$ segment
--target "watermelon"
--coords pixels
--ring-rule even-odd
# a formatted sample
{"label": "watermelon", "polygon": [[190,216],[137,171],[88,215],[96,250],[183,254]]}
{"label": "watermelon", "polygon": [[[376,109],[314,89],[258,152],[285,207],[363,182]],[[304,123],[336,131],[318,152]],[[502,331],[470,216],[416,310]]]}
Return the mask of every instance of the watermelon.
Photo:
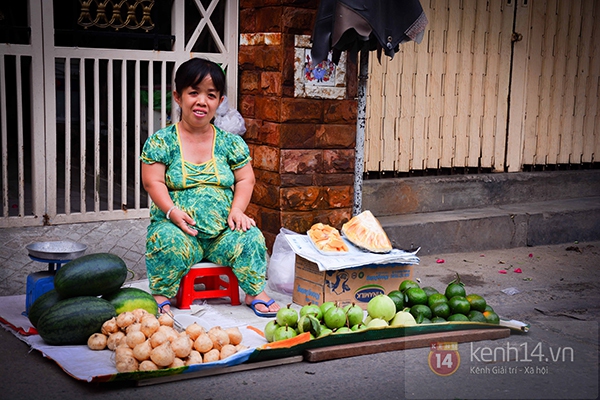
{"label": "watermelon", "polygon": [[109,302],[101,298],[90,296],[80,296],[61,300],[44,312],[39,319],[37,325],[37,330],[41,338],[49,345],[81,345],[86,344],[90,336],[95,333],[100,332],[103,324],[108,320],[116,316],[116,312],[114,306]]}
{"label": "watermelon", "polygon": [[37,327],[37,323],[42,314],[52,306],[61,300],[62,298],[55,289],[52,289],[47,292],[42,294],[35,300],[31,306],[27,315],[31,323],[35,327]]}
{"label": "watermelon", "polygon": [[120,314],[126,311],[132,311],[136,309],[143,309],[154,315],[158,315],[158,306],[156,301],[151,294],[141,289],[130,287],[122,288],[114,292],[107,295],[103,295],[102,298],[110,302],[115,308],[117,314]]}
{"label": "watermelon", "polygon": [[54,284],[55,289],[62,297],[67,298],[79,296],[99,296],[111,293],[119,289],[126,280],[128,271],[125,263],[121,258],[116,255],[108,253],[96,253],[83,256],[73,260],[67,263],[55,273]]}

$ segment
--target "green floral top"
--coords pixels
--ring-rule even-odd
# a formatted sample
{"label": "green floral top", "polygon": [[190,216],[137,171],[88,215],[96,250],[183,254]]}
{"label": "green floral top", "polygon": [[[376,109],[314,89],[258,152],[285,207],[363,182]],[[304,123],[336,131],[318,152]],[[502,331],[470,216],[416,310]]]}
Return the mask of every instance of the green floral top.
{"label": "green floral top", "polygon": [[[174,204],[194,218],[200,237],[209,238],[214,237],[227,228],[227,217],[229,213],[233,196],[233,186],[235,182],[233,171],[246,165],[251,160],[248,147],[241,137],[227,132],[215,127],[215,134],[213,144],[212,158],[201,164],[194,164],[183,159],[178,124],[174,124],[158,131],[146,139],[141,156],[142,162],[149,164],[158,162],[166,165],[165,181]],[[150,212],[151,222],[165,221],[165,214],[153,203]]]}

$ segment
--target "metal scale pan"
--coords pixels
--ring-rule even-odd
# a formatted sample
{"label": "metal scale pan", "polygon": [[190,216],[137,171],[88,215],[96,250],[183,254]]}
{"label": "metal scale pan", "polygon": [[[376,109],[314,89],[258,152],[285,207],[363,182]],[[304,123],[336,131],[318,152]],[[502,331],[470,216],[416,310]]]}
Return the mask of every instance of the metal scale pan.
{"label": "metal scale pan", "polygon": [[24,315],[28,314],[31,306],[39,296],[54,288],[53,282],[56,271],[64,264],[84,254],[87,249],[87,245],[70,241],[50,241],[48,242],[38,242],[32,243],[26,246],[30,258],[35,261],[44,263],[48,263],[48,270],[35,272],[28,275],[26,288],[27,292],[26,297],[26,310]]}
{"label": "metal scale pan", "polygon": [[26,246],[30,257],[38,261],[46,262],[72,260],[84,254],[87,248],[87,245],[70,241],[51,241],[47,242],[38,242],[32,243]]}

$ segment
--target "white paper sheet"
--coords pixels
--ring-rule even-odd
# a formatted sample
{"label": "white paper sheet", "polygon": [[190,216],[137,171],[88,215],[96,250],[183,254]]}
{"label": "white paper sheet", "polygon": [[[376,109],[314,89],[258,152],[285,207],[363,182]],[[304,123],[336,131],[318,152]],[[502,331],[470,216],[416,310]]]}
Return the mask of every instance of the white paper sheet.
{"label": "white paper sheet", "polygon": [[415,265],[419,264],[420,260],[416,255],[420,248],[413,252],[407,252],[402,250],[394,249],[390,253],[381,254],[363,251],[350,243],[348,243],[349,251],[347,254],[339,255],[325,255],[317,251],[307,235],[286,235],[286,239],[295,253],[304,258],[317,264],[320,271],[333,270],[355,267],[372,264],[377,264],[398,263],[402,264]]}

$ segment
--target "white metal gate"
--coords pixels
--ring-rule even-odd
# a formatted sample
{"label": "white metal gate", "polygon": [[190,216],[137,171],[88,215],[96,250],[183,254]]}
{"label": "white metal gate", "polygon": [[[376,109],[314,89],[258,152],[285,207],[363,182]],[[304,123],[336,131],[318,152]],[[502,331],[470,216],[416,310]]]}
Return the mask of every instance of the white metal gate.
{"label": "white metal gate", "polygon": [[[25,43],[11,43],[9,36],[6,44],[0,44],[0,145],[2,153],[0,227],[67,223],[147,217],[149,200],[141,186],[139,154],[147,136],[166,124],[177,114],[176,103],[170,104],[173,73],[179,64],[193,56],[208,58],[222,65],[228,77],[227,93],[232,106],[237,103],[238,9],[239,0],[70,0],[70,6],[64,1],[29,0],[26,19],[30,33]],[[158,19],[163,19],[162,34],[152,32]]]}

